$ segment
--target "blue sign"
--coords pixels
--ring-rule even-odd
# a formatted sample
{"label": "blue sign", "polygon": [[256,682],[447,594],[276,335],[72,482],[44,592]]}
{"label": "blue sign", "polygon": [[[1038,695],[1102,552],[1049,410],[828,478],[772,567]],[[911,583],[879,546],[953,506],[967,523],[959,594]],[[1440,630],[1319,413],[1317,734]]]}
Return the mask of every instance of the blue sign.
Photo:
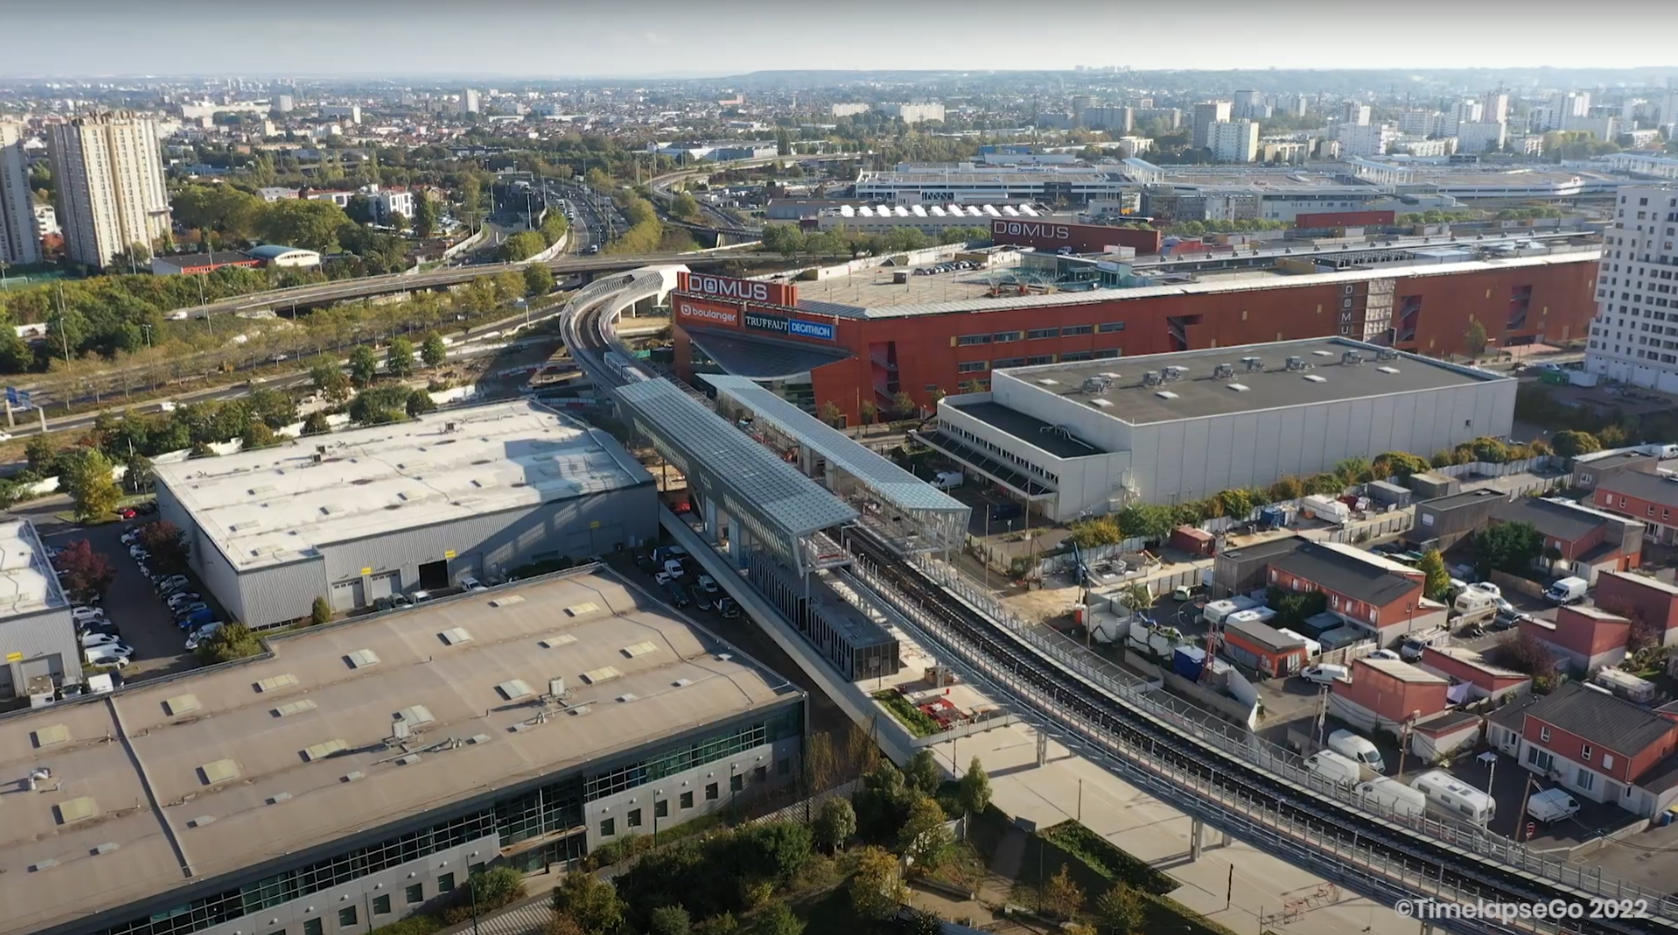
{"label": "blue sign", "polygon": [[809,321],[797,319],[789,319],[787,323],[787,330],[789,334],[831,341],[835,339],[835,331],[833,325],[826,323]]}
{"label": "blue sign", "polygon": [[6,386],[6,396],[7,400],[11,405],[16,406],[19,401],[18,390],[12,386]]}
{"label": "blue sign", "polygon": [[32,409],[31,394],[27,391],[18,391],[18,408],[25,409]]}

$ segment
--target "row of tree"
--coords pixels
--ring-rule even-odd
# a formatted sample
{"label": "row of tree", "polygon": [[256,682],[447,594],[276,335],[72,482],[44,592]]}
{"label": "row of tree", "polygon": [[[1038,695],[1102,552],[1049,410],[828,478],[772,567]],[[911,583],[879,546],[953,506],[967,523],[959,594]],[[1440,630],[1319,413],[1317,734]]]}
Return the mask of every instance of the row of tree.
{"label": "row of tree", "polygon": [[541,253],[564,237],[570,227],[562,212],[549,210],[537,230],[523,232],[513,235],[503,242],[497,252],[498,258],[507,262],[519,262]]}
{"label": "row of tree", "polygon": [[989,243],[991,234],[987,228],[976,226],[957,226],[943,229],[936,240],[914,227],[897,227],[884,233],[865,233],[843,227],[820,231],[805,232],[793,224],[772,224],[764,226],[762,238],[765,249],[782,254],[790,259],[806,256],[839,256],[854,257],[885,254],[920,249],[940,244],[974,243],[981,244]]}

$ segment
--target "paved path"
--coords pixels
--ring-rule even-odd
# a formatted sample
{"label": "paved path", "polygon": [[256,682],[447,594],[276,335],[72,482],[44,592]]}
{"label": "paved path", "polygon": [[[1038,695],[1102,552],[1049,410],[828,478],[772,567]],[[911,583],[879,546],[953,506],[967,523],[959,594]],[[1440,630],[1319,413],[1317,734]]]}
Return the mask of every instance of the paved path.
{"label": "paved path", "polygon": [[541,935],[553,916],[551,909],[551,887],[560,878],[556,875],[550,876],[537,874],[526,881],[527,892],[539,890],[538,894],[479,918],[475,929],[471,921],[444,931],[440,935]]}

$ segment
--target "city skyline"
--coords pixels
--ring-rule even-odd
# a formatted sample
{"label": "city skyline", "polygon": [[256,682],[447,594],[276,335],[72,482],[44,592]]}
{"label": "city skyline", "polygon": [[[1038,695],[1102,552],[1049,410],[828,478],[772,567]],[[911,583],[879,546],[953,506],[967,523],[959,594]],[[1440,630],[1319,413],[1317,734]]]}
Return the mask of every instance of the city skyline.
{"label": "city skyline", "polygon": [[[1363,24],[1350,24],[1328,5],[1293,4],[1255,12],[1251,4],[1217,3],[1182,12],[1098,2],[1065,3],[1056,9],[1085,23],[1046,42],[1027,42],[1017,30],[997,28],[1022,10],[1012,4],[963,5],[962,16],[868,0],[843,8],[847,22],[884,24],[881,35],[867,34],[759,0],[733,5],[725,19],[688,5],[643,0],[602,10],[510,0],[473,5],[471,19],[450,5],[377,0],[347,5],[308,0],[286,5],[283,16],[266,7],[221,9],[212,17],[162,17],[114,0],[86,0],[42,7],[6,6],[0,24],[15,34],[62,35],[73,29],[77,42],[16,44],[0,67],[4,78],[175,75],[429,75],[538,78],[719,77],[769,70],[1070,70],[1076,66],[1196,70],[1291,68],[1307,69],[1568,67],[1621,69],[1678,67],[1678,62],[1628,60],[1626,50],[1612,45],[1561,47],[1549,17],[1510,18],[1492,8],[1478,9],[1429,0],[1410,6],[1418,19],[1434,14],[1462,36],[1495,34],[1499,41],[1477,49],[1465,64],[1460,43],[1406,43],[1385,53]],[[1592,8],[1599,15],[1638,21],[1651,35],[1678,27],[1678,6],[1629,0]],[[1126,40],[1193,32],[1194,42]],[[367,43],[368,30],[398,33],[398,42]]]}

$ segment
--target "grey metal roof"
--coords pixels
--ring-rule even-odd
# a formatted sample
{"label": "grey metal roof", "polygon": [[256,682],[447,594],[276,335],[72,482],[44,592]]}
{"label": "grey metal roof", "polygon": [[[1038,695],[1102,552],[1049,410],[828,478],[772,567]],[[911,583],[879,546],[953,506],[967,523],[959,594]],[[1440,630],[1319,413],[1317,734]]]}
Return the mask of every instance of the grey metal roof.
{"label": "grey metal roof", "polygon": [[949,406],[1059,458],[1075,458],[1101,454],[1100,449],[1080,440],[1061,433],[1056,425],[991,401],[948,400],[940,404]]}
{"label": "grey metal roof", "polygon": [[692,465],[701,465],[711,479],[735,489],[741,502],[751,505],[762,520],[799,538],[858,518],[853,509],[667,381],[653,380],[629,384],[615,390],[621,402],[656,429],[664,441],[686,456]]}
{"label": "grey metal roof", "polygon": [[1678,482],[1661,475],[1643,473],[1627,469],[1602,478],[1597,482],[1597,489],[1617,494],[1623,494],[1666,506],[1678,506]]}
{"label": "grey metal roof", "polygon": [[1271,565],[1353,599],[1382,607],[1421,589],[1416,580],[1396,574],[1374,563],[1365,561],[1315,542],[1304,542],[1291,552],[1271,561]]}
{"label": "grey metal roof", "polygon": [[700,377],[718,389],[719,393],[731,397],[752,410],[757,418],[798,439],[826,458],[829,462],[903,509],[958,512],[967,513],[969,507],[923,481],[749,379],[743,377],[705,374]]}
{"label": "grey metal roof", "polygon": [[1526,710],[1526,715],[1576,735],[1586,741],[1631,758],[1658,741],[1674,729],[1674,723],[1633,703],[1571,681]]}
{"label": "grey metal roof", "polygon": [[1501,504],[1492,511],[1491,517],[1500,522],[1520,522],[1530,524],[1539,532],[1550,537],[1570,542],[1581,538],[1612,518],[1590,509],[1556,502],[1548,499],[1523,497]]}
{"label": "grey metal roof", "polygon": [[758,379],[783,379],[805,374],[821,366],[850,359],[855,355],[842,349],[822,347],[803,343],[747,336],[736,330],[727,332],[683,325],[690,339],[728,373]]}

